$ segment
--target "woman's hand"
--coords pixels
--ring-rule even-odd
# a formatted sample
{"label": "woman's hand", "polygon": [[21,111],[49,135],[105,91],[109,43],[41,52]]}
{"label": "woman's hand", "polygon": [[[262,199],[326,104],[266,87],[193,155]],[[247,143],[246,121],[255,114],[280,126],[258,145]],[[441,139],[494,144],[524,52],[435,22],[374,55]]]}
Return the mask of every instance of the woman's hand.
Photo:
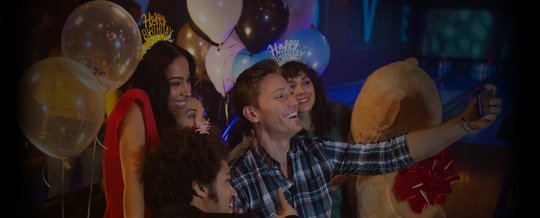
{"label": "woman's hand", "polygon": [[283,191],[280,187],[278,190],[278,199],[280,204],[281,210],[281,214],[275,217],[278,218],[284,218],[290,216],[297,217],[298,215],[296,210],[289,205],[289,204],[283,195]]}

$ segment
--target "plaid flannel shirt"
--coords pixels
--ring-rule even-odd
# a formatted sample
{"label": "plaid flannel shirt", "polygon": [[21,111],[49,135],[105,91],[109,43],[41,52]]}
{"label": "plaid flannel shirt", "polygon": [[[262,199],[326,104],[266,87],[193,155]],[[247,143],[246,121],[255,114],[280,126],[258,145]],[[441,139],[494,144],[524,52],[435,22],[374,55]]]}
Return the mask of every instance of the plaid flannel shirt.
{"label": "plaid flannel shirt", "polygon": [[259,144],[255,144],[232,164],[231,171],[231,184],[239,194],[234,201],[235,213],[243,213],[250,212],[255,213],[262,217],[273,217],[282,212],[277,198],[278,188],[282,188],[285,197],[290,205],[297,210],[300,217],[330,217],[332,205],[329,181],[335,175],[373,175],[396,171],[408,167],[414,163],[409,154],[405,135],[385,141],[366,145],[326,141],[320,139],[296,135],[291,140],[291,146],[287,154],[291,164],[292,178],[286,178],[282,172],[279,163],[271,158]]}

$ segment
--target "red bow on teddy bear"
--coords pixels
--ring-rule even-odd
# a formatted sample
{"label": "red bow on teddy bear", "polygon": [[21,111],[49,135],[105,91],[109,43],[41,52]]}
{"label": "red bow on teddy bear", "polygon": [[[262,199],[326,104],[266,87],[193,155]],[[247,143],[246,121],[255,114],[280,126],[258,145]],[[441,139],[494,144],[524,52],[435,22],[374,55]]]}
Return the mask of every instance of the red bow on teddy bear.
{"label": "red bow on teddy bear", "polygon": [[411,208],[415,213],[421,213],[428,205],[443,204],[446,202],[446,194],[453,192],[449,185],[461,178],[456,174],[455,166],[456,158],[448,156],[447,148],[435,156],[420,162],[413,166],[399,172],[396,176],[393,189],[399,199],[408,201]]}

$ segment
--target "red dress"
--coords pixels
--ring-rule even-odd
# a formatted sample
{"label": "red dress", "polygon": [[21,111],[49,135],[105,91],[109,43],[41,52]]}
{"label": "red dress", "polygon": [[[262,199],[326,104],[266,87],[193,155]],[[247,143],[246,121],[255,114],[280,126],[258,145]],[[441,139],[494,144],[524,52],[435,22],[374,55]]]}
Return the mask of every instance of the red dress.
{"label": "red dress", "polygon": [[[152,150],[158,148],[160,141],[149,98],[143,90],[137,89],[129,89],[117,101],[107,121],[105,140],[104,146],[108,149],[104,149],[102,162],[104,183],[106,200],[107,205],[104,217],[123,217],[123,194],[124,184],[122,175],[119,151],[119,141],[120,137],[118,133],[120,127],[126,115],[134,103],[138,105],[142,111],[146,135],[146,151]],[[144,213],[148,216],[148,211]]]}

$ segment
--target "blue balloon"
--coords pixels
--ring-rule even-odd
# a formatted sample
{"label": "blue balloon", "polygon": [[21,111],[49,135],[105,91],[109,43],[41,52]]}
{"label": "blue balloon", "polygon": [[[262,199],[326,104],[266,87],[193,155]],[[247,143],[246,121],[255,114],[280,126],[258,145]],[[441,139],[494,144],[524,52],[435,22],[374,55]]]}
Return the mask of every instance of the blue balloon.
{"label": "blue balloon", "polygon": [[245,48],[238,52],[233,60],[232,73],[233,78],[236,82],[236,80],[241,73],[256,63],[263,60],[268,58],[272,58],[272,57],[271,53],[267,50],[265,49],[260,52],[256,54],[252,54]]}
{"label": "blue balloon", "polygon": [[299,48],[303,54],[300,60],[310,66],[320,75],[323,73],[328,64],[330,57],[330,48],[328,43],[325,37],[319,32],[315,30],[306,28],[302,28],[292,33],[288,36],[286,40],[298,40]]}

